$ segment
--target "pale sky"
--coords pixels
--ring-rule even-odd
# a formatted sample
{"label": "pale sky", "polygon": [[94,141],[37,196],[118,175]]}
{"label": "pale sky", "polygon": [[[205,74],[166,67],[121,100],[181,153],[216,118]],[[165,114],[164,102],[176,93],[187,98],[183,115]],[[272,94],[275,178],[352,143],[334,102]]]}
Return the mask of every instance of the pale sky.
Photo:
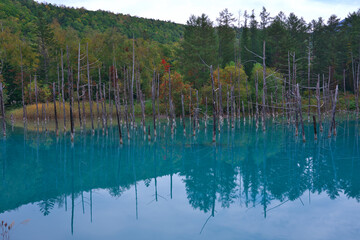
{"label": "pale sky", "polygon": [[207,14],[215,24],[220,11],[226,8],[238,18],[240,10],[242,16],[246,9],[249,14],[254,9],[258,22],[260,19],[259,14],[264,5],[272,18],[282,11],[288,16],[293,11],[298,17],[302,17],[308,22],[319,17],[323,17],[326,21],[333,13],[343,20],[350,12],[357,11],[360,7],[360,0],[268,0],[180,0],[89,0],[35,0],[38,2],[46,2],[54,4],[75,7],[83,7],[89,10],[104,10],[116,13],[129,14],[134,16],[164,20],[169,20],[173,22],[185,24],[191,14],[198,16],[203,13]]}

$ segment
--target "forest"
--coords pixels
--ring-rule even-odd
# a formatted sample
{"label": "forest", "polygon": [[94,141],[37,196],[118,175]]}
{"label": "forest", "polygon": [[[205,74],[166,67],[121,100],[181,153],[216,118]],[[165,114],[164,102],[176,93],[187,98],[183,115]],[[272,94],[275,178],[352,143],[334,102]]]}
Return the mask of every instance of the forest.
{"label": "forest", "polygon": [[[214,85],[219,87],[217,108],[222,112],[225,108],[229,109],[229,93],[241,112],[252,113],[257,101],[265,106],[265,101],[275,105],[284,102],[284,92],[294,93],[298,83],[302,97],[309,97],[309,110],[315,100],[315,88],[318,81],[324,90],[334,91],[338,84],[341,94],[338,106],[353,110],[358,108],[358,86],[360,71],[360,10],[351,13],[343,20],[333,15],[327,20],[321,18],[308,22],[292,13],[286,15],[282,12],[272,17],[264,6],[260,14],[254,11],[244,11],[235,16],[230,9],[221,10],[217,19],[211,19],[205,14],[198,16],[191,15],[185,25],[101,11],[90,11],[26,0],[2,0],[0,4],[0,56],[1,60],[0,79],[3,86],[3,97],[5,108],[14,108],[35,103],[35,97],[41,104],[53,100],[53,90],[56,91],[56,100],[68,102],[73,95],[75,99],[89,95],[88,101],[99,99],[104,102],[109,91],[109,105],[112,98],[116,98],[115,81],[119,81],[119,97],[125,104],[126,98],[141,103],[141,98],[150,99],[154,85],[157,92],[158,112],[168,114],[173,103],[174,114],[180,114],[182,94],[186,105],[185,114],[196,113],[195,100],[202,112],[206,108],[211,96],[210,66],[213,70]],[[151,114],[151,105],[144,101],[145,112]],[[266,91],[262,91],[264,78],[267,83]],[[168,105],[170,95],[173,100]],[[29,112],[28,117],[34,116]]]}

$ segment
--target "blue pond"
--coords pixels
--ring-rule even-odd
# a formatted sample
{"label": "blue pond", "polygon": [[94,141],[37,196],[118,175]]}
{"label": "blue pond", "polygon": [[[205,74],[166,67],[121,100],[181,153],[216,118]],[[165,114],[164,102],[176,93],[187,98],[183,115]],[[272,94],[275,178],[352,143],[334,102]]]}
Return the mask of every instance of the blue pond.
{"label": "blue pond", "polygon": [[360,167],[359,128],[354,121],[338,122],[337,137],[327,138],[327,128],[315,142],[311,123],[306,124],[307,141],[303,143],[300,136],[295,138],[293,126],[269,122],[265,133],[256,129],[254,122],[240,120],[232,130],[226,122],[217,138],[217,144],[212,144],[211,124],[205,132],[203,124],[194,138],[189,127],[184,137],[182,127],[178,122],[174,137],[165,122],[158,126],[158,136],[149,142],[140,128],[131,130],[131,140],[125,137],[123,146],[119,146],[118,130],[114,125],[105,136],[98,130],[94,134],[77,132],[73,145],[68,134],[57,137],[51,132],[24,131],[20,128],[8,129],[7,139],[0,139],[0,220],[9,224],[14,222],[14,227],[5,235],[11,239],[170,239],[360,239]]}

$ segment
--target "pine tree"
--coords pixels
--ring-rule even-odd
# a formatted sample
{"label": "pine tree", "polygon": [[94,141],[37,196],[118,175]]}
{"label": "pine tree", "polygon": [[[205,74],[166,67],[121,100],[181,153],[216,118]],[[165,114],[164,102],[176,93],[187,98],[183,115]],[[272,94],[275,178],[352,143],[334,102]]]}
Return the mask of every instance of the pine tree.
{"label": "pine tree", "polygon": [[218,26],[219,48],[219,55],[221,66],[224,67],[230,62],[235,60],[234,56],[235,40],[235,31],[233,27],[233,23],[234,23],[236,19],[234,18],[232,13],[229,12],[227,8],[220,12],[220,15],[218,19],[217,17]]}

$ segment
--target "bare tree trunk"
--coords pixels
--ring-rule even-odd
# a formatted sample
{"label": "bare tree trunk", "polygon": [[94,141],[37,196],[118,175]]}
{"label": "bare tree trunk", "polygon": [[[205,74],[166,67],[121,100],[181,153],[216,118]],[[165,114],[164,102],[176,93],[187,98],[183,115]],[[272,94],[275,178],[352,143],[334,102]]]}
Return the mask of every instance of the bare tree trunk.
{"label": "bare tree trunk", "polygon": [[155,138],[157,136],[156,127],[156,116],[155,103],[156,87],[156,71],[154,68],[154,72],[152,82],[152,92],[151,90],[152,96],[152,102],[153,118],[153,124],[154,134]]}
{"label": "bare tree trunk", "polygon": [[73,88],[72,90],[73,84],[73,76],[71,66],[70,68],[69,52],[68,45],[67,47],[67,56],[68,74],[68,78],[69,102],[70,117],[71,131],[71,140],[73,143],[74,139],[74,127],[73,110]]}
{"label": "bare tree trunk", "polygon": [[[128,94],[126,94],[130,91],[127,91],[129,83],[128,79],[124,81],[124,103],[125,107],[124,112],[125,123],[126,125],[128,141],[130,138],[129,123],[128,116],[128,102],[127,97],[128,99]],[[128,78],[128,73],[127,76]]]}
{"label": "bare tree trunk", "polygon": [[182,110],[182,114],[183,122],[182,120],[183,127],[184,137],[186,134],[185,121],[185,117],[184,102],[184,97],[182,93],[181,96]]}
{"label": "bare tree trunk", "polygon": [[136,124],[135,123],[135,111],[134,107],[133,90],[134,81],[135,73],[134,75],[135,65],[135,49],[134,36],[133,39],[133,48],[132,65],[132,80],[131,84],[130,97],[132,109],[132,125]]}
{"label": "bare tree trunk", "polygon": [[207,129],[207,119],[208,115],[207,117],[208,106],[207,101],[207,97],[205,97],[205,129]]}
{"label": "bare tree trunk", "polygon": [[92,134],[94,135],[95,132],[94,127],[93,117],[92,108],[92,103],[91,92],[91,88],[90,71],[89,63],[88,50],[88,42],[87,44],[86,50],[87,60],[87,69],[88,85],[88,95],[90,110],[91,125],[92,129]]}
{"label": "bare tree trunk", "polygon": [[113,108],[111,96],[111,70],[109,73],[109,84],[108,88],[109,87],[108,91],[109,101],[109,113],[110,123],[112,126],[112,118]]}
{"label": "bare tree trunk", "polygon": [[242,109],[243,113],[244,125],[245,123],[245,111],[244,102],[242,101],[241,100],[242,104]]}
{"label": "bare tree trunk", "polygon": [[317,107],[318,116],[319,122],[319,131],[322,132],[323,130],[322,123],[322,119],[320,105],[321,102],[320,97],[320,75],[318,75],[318,78],[316,91]]}
{"label": "bare tree trunk", "polygon": [[255,119],[256,121],[256,128],[258,128],[259,122],[259,113],[258,98],[258,72],[256,72],[255,85],[255,93],[256,109]]}
{"label": "bare tree trunk", "polygon": [[196,118],[196,126],[198,130],[199,128],[199,101],[198,94],[198,90],[196,90],[196,99],[197,103],[196,114],[195,120]]}
{"label": "bare tree trunk", "polygon": [[[292,84],[293,86],[293,91],[295,94],[296,95],[296,55],[294,51],[293,56],[293,72],[292,76],[293,80],[292,78],[293,84]],[[296,96],[294,97],[296,98]]]}
{"label": "bare tree trunk", "polygon": [[160,84],[160,77],[158,73],[157,78],[157,108],[158,120],[160,117],[159,102],[161,100],[159,100]]}
{"label": "bare tree trunk", "polygon": [[96,91],[95,96],[96,94],[96,99],[97,115],[97,124],[99,128],[100,119],[100,115],[99,100],[99,88],[97,83],[96,85]]}
{"label": "bare tree trunk", "polygon": [[171,132],[173,135],[174,131],[174,125],[175,117],[173,104],[172,100],[171,87],[171,77],[170,66],[169,68],[169,72],[168,70],[169,76],[169,105],[170,116],[171,128]]}
{"label": "bare tree trunk", "polygon": [[0,105],[2,116],[2,125],[3,135],[5,138],[6,134],[6,130],[5,113],[4,101],[3,92],[3,85],[1,81],[0,84]]}
{"label": "bare tree trunk", "polygon": [[[30,78],[29,93],[29,104],[32,104],[32,95],[31,95],[32,81],[31,75],[30,73]],[[58,79],[59,77],[59,69],[58,71]],[[59,103],[60,105],[60,101],[59,99]],[[59,82],[59,79],[58,80]]]}
{"label": "bare tree trunk", "polygon": [[140,81],[138,81],[138,86],[139,92],[140,102],[142,113],[142,121],[144,136],[146,135],[146,131],[145,114],[145,107],[144,96],[141,90]]}
{"label": "bare tree trunk", "polygon": [[80,88],[81,73],[80,58],[80,53],[81,55],[80,48],[80,43],[79,41],[78,56],[78,71],[77,88],[77,94],[78,110],[79,118],[80,128],[83,129],[82,118],[81,118],[80,101],[80,92],[79,94]]}
{"label": "bare tree trunk", "polygon": [[263,107],[262,111],[263,117],[263,122],[262,127],[263,125],[263,131],[267,130],[266,129],[265,125],[266,103],[266,96],[267,92],[266,79],[266,72],[265,55],[265,41],[263,41],[263,59],[262,57],[263,63],[263,92],[262,101]]}
{"label": "bare tree trunk", "polygon": [[190,125],[190,129],[191,127],[191,123],[192,109],[192,95],[191,86],[190,88],[189,103],[189,111]]}
{"label": "bare tree trunk", "polygon": [[230,116],[229,111],[229,101],[230,95],[228,89],[227,90],[227,114],[226,112],[227,116],[227,122],[229,126],[229,114]]}
{"label": "bare tree trunk", "polygon": [[114,76],[114,82],[115,86],[114,90],[116,91],[114,95],[115,99],[116,114],[117,118],[118,129],[119,133],[119,137],[120,145],[124,144],[123,143],[123,139],[122,136],[120,120],[119,110],[120,104],[119,93],[118,80],[117,76]]}
{"label": "bare tree trunk", "polygon": [[231,127],[234,128],[234,116],[235,112],[234,109],[235,111],[234,100],[234,86],[231,86]]}
{"label": "bare tree trunk", "polygon": [[219,65],[217,69],[218,75],[218,79],[219,95],[219,114],[220,120],[221,122],[223,118],[222,97],[222,85],[220,80],[220,76]]}
{"label": "bare tree trunk", "polygon": [[23,67],[23,63],[21,45],[20,46],[20,61],[21,73],[21,77],[22,93],[22,97],[23,113],[23,119],[24,127],[27,121],[26,111],[26,107],[24,97],[24,80]]}
{"label": "bare tree trunk", "polygon": [[348,112],[348,103],[346,91],[346,81],[345,83],[346,77],[346,71],[347,70],[343,69],[343,88],[345,101],[346,107],[346,112]]}
{"label": "bare tree trunk", "polygon": [[336,85],[334,100],[334,102],[332,110],[332,116],[329,130],[328,137],[331,137],[331,133],[333,129],[334,131],[334,136],[336,136],[337,135],[335,119],[336,109],[337,100],[338,90],[338,85]]}
{"label": "bare tree trunk", "polygon": [[239,89],[238,104],[238,117],[240,121],[241,117],[241,115],[240,117],[241,113],[241,88],[240,84],[241,86],[240,81],[240,72],[239,74],[238,81],[239,85]]}
{"label": "bare tree trunk", "polygon": [[310,104],[311,100],[310,95],[310,68],[311,64],[310,59],[310,47],[309,45],[308,54],[308,122],[310,122]]}
{"label": "bare tree trunk", "polygon": [[86,117],[85,106],[85,102],[86,94],[85,85],[83,85],[82,88],[82,104],[83,116],[82,114],[83,118],[83,129],[86,130]]}
{"label": "bare tree trunk", "polygon": [[356,118],[360,117],[359,116],[359,86],[360,70],[360,62],[358,65],[357,75],[356,82],[356,96],[355,94],[356,100]]}
{"label": "bare tree trunk", "polygon": [[303,120],[302,113],[301,98],[300,92],[299,89],[299,84],[295,85],[297,86],[297,97],[299,112],[300,119],[300,123],[302,127],[302,137],[304,143],[306,141],[305,137],[305,133]]}
{"label": "bare tree trunk", "polygon": [[37,125],[37,129],[39,126],[39,118],[38,103],[38,97],[37,82],[37,78],[36,74],[34,79],[35,83],[35,92],[36,108],[36,113]]}
{"label": "bare tree trunk", "polygon": [[106,105],[106,85],[104,82],[103,87],[103,100],[104,104],[103,102],[104,108],[104,116],[105,126],[106,136],[108,133],[108,124],[107,120],[108,121]]}
{"label": "bare tree trunk", "polygon": [[[64,71],[63,56],[63,52],[61,48],[61,64],[62,80],[61,78],[62,82],[61,85],[62,91],[61,89],[62,93],[61,95],[62,95],[63,109],[63,113],[64,129],[64,135],[66,132],[66,117],[65,102],[64,85]],[[37,91],[38,90],[34,91],[37,92]]]}
{"label": "bare tree trunk", "polygon": [[[104,99],[102,95],[102,89],[101,76],[101,72],[100,68],[98,69],[99,73],[99,92],[101,108],[101,115],[102,129],[103,136],[105,133],[105,118],[104,107],[104,103],[107,104],[104,101]],[[120,98],[119,101],[120,103]],[[121,119],[121,114],[120,117]],[[121,113],[121,110],[120,111]]]}
{"label": "bare tree trunk", "polygon": [[[288,50],[288,74],[289,88],[288,92],[291,92],[291,84],[292,86],[291,79],[292,81],[291,70],[290,56],[290,52]],[[285,84],[285,88],[286,90],[286,86]]]}
{"label": "bare tree trunk", "polygon": [[58,133],[58,120],[57,116],[56,101],[56,91],[55,82],[53,82],[53,98],[54,110],[55,126],[56,136],[60,135]]}
{"label": "bare tree trunk", "polygon": [[326,111],[327,101],[325,91],[325,80],[324,73],[322,77],[323,77],[322,81],[323,79],[323,88],[322,86],[323,94],[323,98],[324,108],[324,112],[326,115]]}
{"label": "bare tree trunk", "polygon": [[313,116],[313,120],[314,134],[314,139],[317,140],[317,133],[316,122],[316,118],[314,114]]}
{"label": "bare tree trunk", "polygon": [[[249,118],[250,120],[250,107],[249,103],[250,99],[249,100],[248,86],[247,77],[245,78],[246,88],[246,93],[247,97],[246,95],[247,101],[247,105]],[[245,115],[244,116],[244,121],[245,119]],[[245,114],[245,112],[243,113]],[[252,106],[251,107],[252,109]]]}
{"label": "bare tree trunk", "polygon": [[214,83],[213,70],[211,65],[210,67],[211,79],[212,85],[212,89],[213,105],[213,137],[212,141],[215,142],[216,140],[216,107],[215,94]]}

